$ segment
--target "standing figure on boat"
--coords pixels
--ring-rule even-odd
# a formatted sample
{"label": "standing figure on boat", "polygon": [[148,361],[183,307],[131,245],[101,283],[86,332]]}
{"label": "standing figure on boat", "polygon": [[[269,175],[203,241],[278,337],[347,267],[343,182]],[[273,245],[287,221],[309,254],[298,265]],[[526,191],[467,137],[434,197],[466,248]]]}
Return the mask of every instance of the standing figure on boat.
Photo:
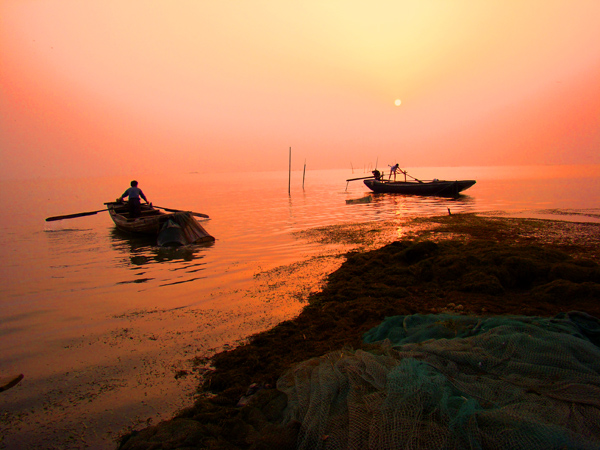
{"label": "standing figure on boat", "polygon": [[389,177],[388,179],[390,180],[393,173],[394,177],[394,181],[396,181],[396,174],[399,169],[399,165],[398,163],[394,164],[396,165],[390,166],[390,172]]}
{"label": "standing figure on boat", "polygon": [[116,200],[121,203],[125,197],[129,198],[130,217],[132,218],[141,216],[141,206],[140,197],[147,203],[149,203],[146,197],[140,188],[138,188],[138,181],[134,180],[130,182],[131,187],[127,189],[119,199]]}

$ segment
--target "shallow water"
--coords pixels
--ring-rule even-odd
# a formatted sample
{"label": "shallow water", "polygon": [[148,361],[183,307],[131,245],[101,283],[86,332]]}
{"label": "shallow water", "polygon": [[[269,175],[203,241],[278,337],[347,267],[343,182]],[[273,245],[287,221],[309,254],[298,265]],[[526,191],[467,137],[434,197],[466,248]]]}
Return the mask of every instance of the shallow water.
{"label": "shallow water", "polygon": [[[26,377],[19,385],[1,394],[0,444],[7,448],[56,446],[64,448],[112,448],[112,441],[124,430],[169,417],[178,409],[189,404],[198,380],[190,361],[194,356],[206,357],[299,313],[309,292],[317,287],[328,266],[314,273],[304,273],[301,266],[287,266],[325,252],[323,245],[300,239],[293,233],[315,227],[347,223],[380,221],[463,212],[498,213],[519,216],[581,221],[600,221],[600,187],[598,166],[520,167],[422,168],[408,171],[419,178],[476,179],[478,183],[458,199],[373,195],[369,203],[346,203],[370,194],[360,180],[346,183],[346,179],[369,175],[361,171],[339,170],[305,172],[293,171],[288,194],[288,172],[229,174],[192,174],[140,178],[140,186],[155,205],[189,209],[210,215],[200,223],[217,239],[213,244],[177,249],[160,249],[150,240],[131,237],[116,231],[107,213],[56,222],[43,222],[45,217],[99,209],[122,193],[130,181],[118,178],[41,180],[26,184],[0,183],[0,206],[4,212],[0,226],[0,255],[2,262],[0,293],[0,373],[4,376],[21,373]],[[38,195],[28,198],[33,184]]]}

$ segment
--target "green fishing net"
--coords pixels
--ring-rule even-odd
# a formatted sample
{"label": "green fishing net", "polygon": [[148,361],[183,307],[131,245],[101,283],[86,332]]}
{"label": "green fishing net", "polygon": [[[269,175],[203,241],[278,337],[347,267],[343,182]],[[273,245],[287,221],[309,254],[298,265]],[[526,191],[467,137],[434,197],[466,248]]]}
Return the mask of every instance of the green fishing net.
{"label": "green fishing net", "polygon": [[600,449],[600,321],[582,312],[572,312],[551,318],[517,316],[495,317],[474,317],[443,314],[399,316],[386,319],[382,324],[365,334],[363,342],[375,344],[370,351],[340,351],[306,361],[293,368],[278,381],[278,389],[288,394],[286,421],[298,421],[302,424],[296,448],[304,450],[335,449]]}

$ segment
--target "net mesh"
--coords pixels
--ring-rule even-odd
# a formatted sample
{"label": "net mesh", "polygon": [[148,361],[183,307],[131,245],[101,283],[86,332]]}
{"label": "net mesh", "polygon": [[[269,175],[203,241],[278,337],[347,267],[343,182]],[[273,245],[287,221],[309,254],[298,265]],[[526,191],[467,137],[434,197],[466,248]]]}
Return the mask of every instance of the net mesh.
{"label": "net mesh", "polygon": [[364,335],[364,343],[376,343],[374,350],[340,351],[302,362],[279,379],[277,387],[288,395],[286,421],[296,420],[302,424],[297,449],[545,449],[600,449],[600,321],[584,313],[572,312],[552,318],[515,316],[507,317],[475,317],[440,314],[391,317]]}

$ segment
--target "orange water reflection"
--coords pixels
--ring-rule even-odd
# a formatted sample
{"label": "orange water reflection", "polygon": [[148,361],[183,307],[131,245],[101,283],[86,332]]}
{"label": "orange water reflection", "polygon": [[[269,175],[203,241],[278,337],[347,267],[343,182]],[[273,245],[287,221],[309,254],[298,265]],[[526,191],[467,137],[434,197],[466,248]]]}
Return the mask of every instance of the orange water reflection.
{"label": "orange water reflection", "polygon": [[[146,283],[159,279],[159,286],[165,286],[192,282],[206,277],[200,276],[206,265],[203,260],[208,250],[214,246],[214,242],[197,245],[190,245],[178,247],[161,247],[157,246],[153,237],[135,236],[125,233],[115,228],[111,232],[110,237],[112,246],[117,254],[123,257],[116,256],[115,264],[129,267],[132,278],[125,280],[117,281],[117,284],[138,283]],[[166,282],[163,273],[165,267],[154,271],[153,264],[164,264],[169,275]]]}
{"label": "orange water reflection", "polygon": [[[3,412],[6,422],[5,442],[46,442],[49,436],[68,436],[83,420],[89,427],[82,440],[106,448],[105,437],[136,423],[168,417],[178,408],[190,403],[197,381],[188,360],[232,345],[299,312],[308,293],[319,288],[320,277],[342,264],[337,255],[352,246],[340,246],[327,236],[337,227],[367,221],[382,242],[411,235],[403,221],[412,217],[465,212],[514,211],[539,208],[597,208],[598,177],[578,177],[568,169],[560,170],[560,179],[511,169],[447,168],[432,171],[430,175],[448,178],[475,178],[479,182],[457,199],[373,195],[370,204],[347,204],[344,200],[362,197],[370,192],[360,182],[345,189],[348,171],[308,171],[304,189],[300,173],[287,195],[287,173],[246,174],[240,179],[195,174],[145,180],[150,196],[159,204],[205,212],[212,218],[202,224],[217,240],[213,244],[179,249],[159,249],[154,242],[120,234],[106,213],[48,226],[43,217],[92,210],[122,192],[113,193],[120,180],[111,179],[86,180],[86,196],[70,195],[80,190],[81,180],[39,181],[38,186],[45,196],[33,198],[24,209],[18,185],[1,185],[0,206],[11,218],[0,223],[0,251],[4,262],[0,287],[0,370],[26,374],[18,387],[3,393]],[[313,242],[305,232],[318,227],[330,227]],[[175,379],[174,373],[184,370],[191,374]],[[413,175],[430,179],[425,170]],[[186,191],[185,201],[175,194]],[[518,178],[501,178],[521,172]]]}

